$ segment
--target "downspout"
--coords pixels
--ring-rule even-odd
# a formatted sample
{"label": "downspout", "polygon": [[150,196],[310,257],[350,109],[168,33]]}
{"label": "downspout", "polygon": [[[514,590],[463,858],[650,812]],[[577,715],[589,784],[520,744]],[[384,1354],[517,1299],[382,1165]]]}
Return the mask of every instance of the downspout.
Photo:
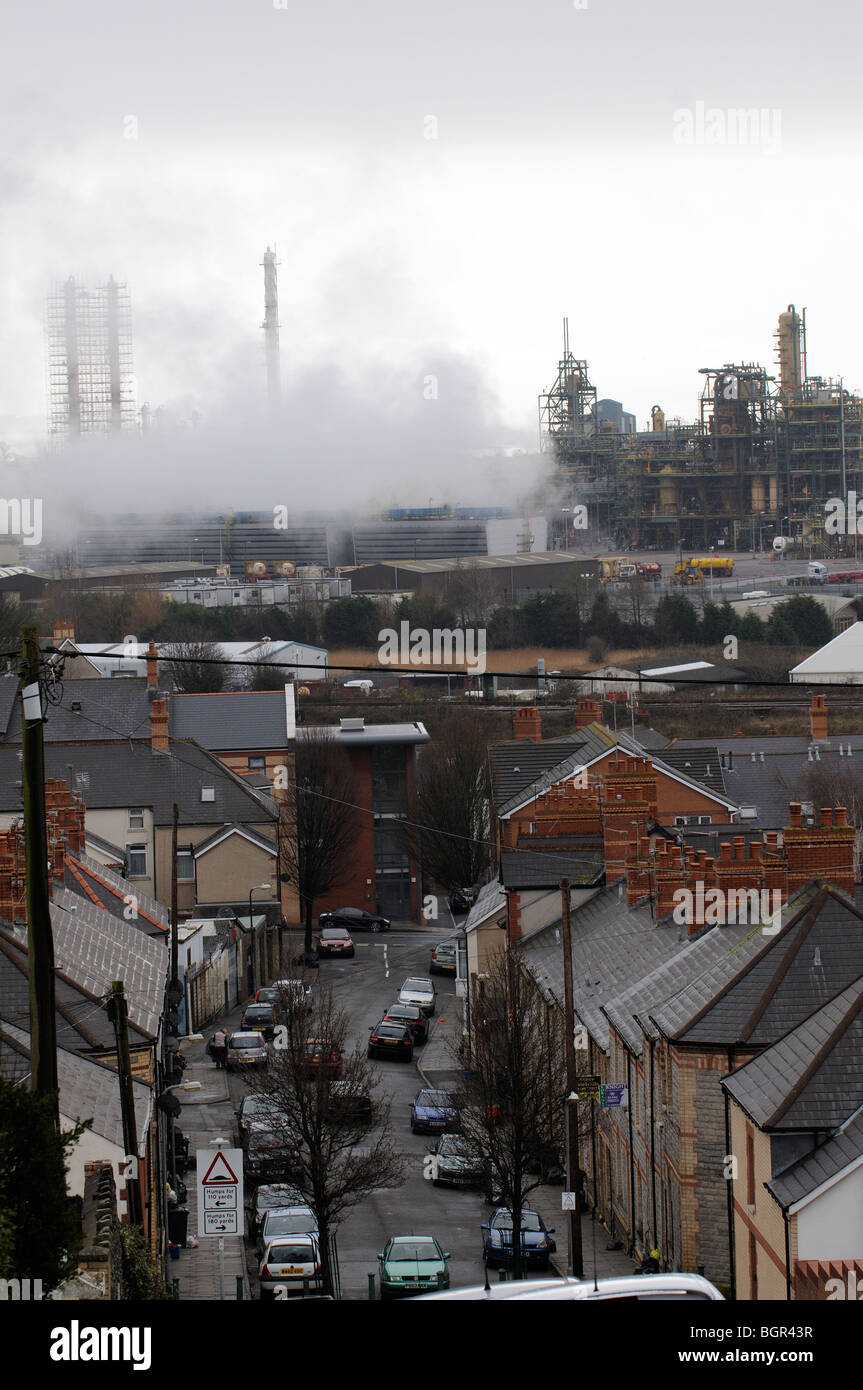
{"label": "downspout", "polygon": [[[727,1212],[730,1270],[730,1298],[736,1302],[736,1262],[733,1200],[734,1192],[734,1180],[732,1176],[726,1180],[727,1186]],[[727,1157],[732,1159],[732,1172],[734,1156],[731,1151],[730,1099],[728,1093],[724,1090],[725,1106],[725,1152]],[[729,1047],[727,1051],[728,1075],[733,1070],[732,1051]]]}
{"label": "downspout", "polygon": [[627,1048],[627,1083],[629,1100],[628,1111],[629,1155],[629,1194],[630,1216],[630,1244],[628,1254],[632,1256],[635,1246],[635,1216],[634,1193],[634,1162],[633,1139],[633,1090],[631,1081],[632,1067],[632,1057]]}
{"label": "downspout", "polygon": [[786,1301],[792,1301],[791,1269],[790,1252],[790,1231],[788,1215],[788,1210],[784,1209],[783,1216],[785,1239],[786,1279]]}
{"label": "downspout", "polygon": [[[591,1105],[591,1152],[593,1199],[593,1206],[592,1219],[595,1220],[598,1207],[597,1164],[596,1140],[595,1107]],[[593,1038],[589,1036],[588,1048],[589,1052],[589,1073],[594,1074],[594,1045]]]}
{"label": "downspout", "polygon": [[[654,1053],[655,1041],[651,1037],[649,1041],[650,1055],[650,1136],[651,1200],[652,1224],[652,1234],[655,1243],[658,1235],[657,1212],[656,1179],[655,1148],[655,1135],[656,1131],[654,1101]],[[663,1251],[663,1258],[667,1253]]]}

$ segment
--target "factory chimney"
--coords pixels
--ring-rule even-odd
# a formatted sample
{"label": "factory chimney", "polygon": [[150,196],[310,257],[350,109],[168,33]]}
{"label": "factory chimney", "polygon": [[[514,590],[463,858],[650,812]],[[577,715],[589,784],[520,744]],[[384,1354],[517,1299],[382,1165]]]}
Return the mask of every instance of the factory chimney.
{"label": "factory chimney", "polygon": [[276,253],[268,247],[263,258],[265,298],[265,318],[262,326],[265,331],[265,341],[268,401],[271,412],[277,408],[280,400],[280,362],[277,269]]}

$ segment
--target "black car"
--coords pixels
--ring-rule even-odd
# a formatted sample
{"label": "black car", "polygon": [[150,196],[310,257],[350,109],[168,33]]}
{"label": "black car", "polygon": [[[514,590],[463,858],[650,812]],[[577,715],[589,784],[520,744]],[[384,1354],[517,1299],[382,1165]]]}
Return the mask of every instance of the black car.
{"label": "black car", "polygon": [[395,1003],[387,1009],[381,1021],[388,1022],[403,1023],[410,1029],[415,1043],[424,1043],[428,1036],[428,1023],[425,1015],[419,1005],[415,1005]]}
{"label": "black car", "polygon": [[337,1080],[330,1085],[327,1110],[329,1118],[333,1121],[345,1123],[368,1125],[372,1118],[372,1101],[366,1093],[357,1093],[350,1082]]}
{"label": "black car", "polygon": [[277,1113],[277,1107],[270,1097],[249,1092],[245,1095],[238,1113],[238,1126],[241,1142],[244,1143],[247,1135],[254,1123],[260,1123],[269,1116]]}
{"label": "black car", "polygon": [[245,1032],[261,1032],[267,1040],[273,1040],[278,1020],[277,1012],[273,1005],[268,1003],[250,1003],[245,1008],[241,1022],[241,1030]]}
{"label": "black car", "polygon": [[468,913],[476,901],[478,894],[477,890],[473,888],[458,888],[451,890],[449,897],[450,912],[461,914]]}
{"label": "black car", "polygon": [[446,1134],[437,1143],[432,1151],[436,1159],[432,1171],[434,1184],[485,1189],[488,1185],[488,1164],[481,1154],[462,1136],[455,1134]]}
{"label": "black car", "polygon": [[319,927],[343,927],[350,931],[367,929],[373,932],[388,931],[390,927],[390,920],[380,915],[373,914],[359,908],[350,906],[337,909],[321,914],[319,920]]}
{"label": "black car", "polygon": [[283,1182],[290,1179],[298,1168],[298,1152],[295,1143],[290,1142],[281,1134],[269,1128],[266,1122],[254,1121],[247,1132],[244,1154],[244,1174],[250,1185],[265,1180]]}
{"label": "black car", "polygon": [[408,1027],[401,1023],[387,1023],[382,1021],[369,1032],[368,1058],[387,1055],[410,1062],[413,1055],[413,1035]]}

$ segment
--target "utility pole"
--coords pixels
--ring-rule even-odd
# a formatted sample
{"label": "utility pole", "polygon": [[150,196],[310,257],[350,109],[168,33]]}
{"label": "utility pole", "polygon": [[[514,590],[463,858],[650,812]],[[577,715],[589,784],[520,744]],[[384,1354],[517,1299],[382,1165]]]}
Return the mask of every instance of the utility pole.
{"label": "utility pole", "polygon": [[109,1015],[114,1026],[120,1087],[122,1123],[126,1165],[132,1165],[132,1176],[126,1176],[126,1186],[128,1197],[127,1207],[131,1223],[138,1226],[143,1225],[140,1188],[138,1176],[138,1147],[130,1053],[128,1037],[128,1019],[123,980],[112,981],[112,994],[109,1004]]}
{"label": "utility pole", "polygon": [[[564,1024],[565,1042],[566,1090],[567,1097],[565,1104],[567,1165],[566,1170],[567,1191],[575,1193],[575,1204],[569,1215],[569,1248],[568,1273],[578,1278],[583,1277],[583,1263],[581,1233],[581,1196],[579,1176],[579,1142],[577,1102],[568,1098],[577,1092],[574,1029],[574,999],[572,965],[569,879],[562,879],[560,884],[562,904],[562,934],[565,1020]],[[575,1182],[572,1176],[573,1164],[575,1169]]]}
{"label": "utility pole", "polygon": [[178,821],[178,805],[174,802],[172,810],[172,845],[171,868],[171,962],[170,981],[171,985],[178,985],[178,882],[177,859]]}
{"label": "utility pole", "polygon": [[26,902],[29,963],[31,1078],[32,1090],[52,1097],[56,1125],[59,1131],[59,1096],[56,1041],[54,952],[50,909],[44,775],[43,700],[40,678],[41,655],[37,630],[28,625],[21,630],[22,768],[25,850]]}

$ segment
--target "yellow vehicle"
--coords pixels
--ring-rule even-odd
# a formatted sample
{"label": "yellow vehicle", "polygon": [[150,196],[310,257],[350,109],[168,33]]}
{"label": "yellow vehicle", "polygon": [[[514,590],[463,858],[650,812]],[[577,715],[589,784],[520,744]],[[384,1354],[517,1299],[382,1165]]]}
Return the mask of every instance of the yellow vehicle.
{"label": "yellow vehicle", "polygon": [[732,556],[692,557],[688,560],[675,563],[674,568],[674,578],[676,583],[688,585],[699,583],[703,578],[711,574],[731,576],[734,571],[734,561]]}

